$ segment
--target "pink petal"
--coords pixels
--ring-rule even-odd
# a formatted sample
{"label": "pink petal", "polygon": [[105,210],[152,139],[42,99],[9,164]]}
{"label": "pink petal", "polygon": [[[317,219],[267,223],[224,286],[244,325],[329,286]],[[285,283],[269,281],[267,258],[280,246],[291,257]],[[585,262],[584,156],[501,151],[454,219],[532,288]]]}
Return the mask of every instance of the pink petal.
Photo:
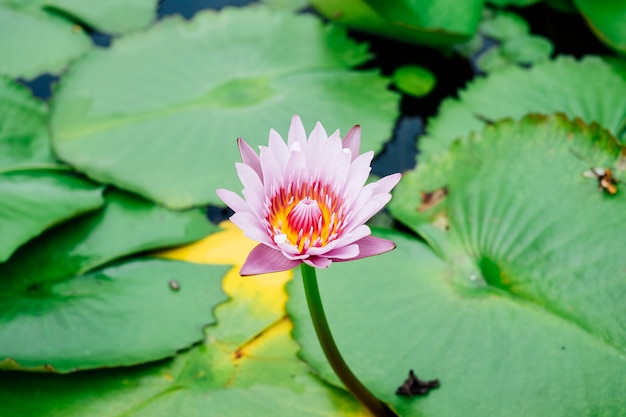
{"label": "pink petal", "polygon": [[306,148],[302,147],[306,155],[307,167],[312,173],[319,164],[319,159],[324,158],[323,150],[324,146],[327,142],[328,137],[326,132],[321,123],[318,121],[315,126],[309,137]]}
{"label": "pink petal", "polygon": [[351,244],[346,246],[344,246],[327,252],[322,256],[335,260],[340,259],[344,260],[355,259],[359,254],[359,248],[358,244]]}
{"label": "pink petal", "polygon": [[370,151],[361,155],[352,161],[350,168],[346,185],[344,189],[344,195],[346,199],[353,201],[357,198],[357,196],[363,187],[368,177],[371,170],[370,166],[374,155],[374,153]]}
{"label": "pink petal", "polygon": [[237,194],[229,190],[223,189],[219,189],[215,192],[221,200],[229,207],[236,212],[244,211],[242,212],[248,212],[252,211],[248,203]]}
{"label": "pink petal", "polygon": [[287,142],[288,149],[292,149],[292,145],[297,142],[306,143],[306,132],[303,125],[301,120],[298,115],[294,115],[291,122],[290,128],[288,134],[288,144]]}
{"label": "pink petal", "polygon": [[239,148],[243,163],[251,167],[257,174],[260,179],[262,177],[262,173],[260,161],[259,157],[252,147],[249,146],[242,138],[238,138],[237,142]]}
{"label": "pink petal", "polygon": [[322,162],[319,168],[322,175],[320,179],[327,184],[330,184],[336,192],[341,192],[345,184],[349,179],[350,164],[351,160],[350,153],[341,148],[341,142],[337,141],[337,146],[333,147],[325,146],[320,159]]}
{"label": "pink petal", "polygon": [[372,196],[359,207],[355,207],[351,208],[351,213],[353,216],[347,219],[345,227],[349,230],[350,228],[355,227],[366,222],[384,207],[391,199],[391,194],[385,193]]}
{"label": "pink petal", "polygon": [[325,256],[326,253],[334,249],[337,245],[337,240],[335,240],[322,247],[310,247],[306,252],[308,256]]}
{"label": "pink petal", "polygon": [[264,188],[261,179],[251,167],[242,163],[236,163],[235,165],[239,177],[244,187],[244,189],[248,189],[260,195],[264,195]]}
{"label": "pink petal", "polygon": [[327,268],[332,262],[332,260],[328,258],[322,257],[313,256],[306,259],[304,261],[307,265],[318,268]]}
{"label": "pink petal", "polygon": [[268,245],[273,245],[273,242],[258,218],[255,215],[248,212],[237,212],[230,217],[231,222],[243,231],[244,235],[256,241],[264,243]]}
{"label": "pink petal", "polygon": [[397,185],[400,180],[402,176],[399,172],[394,174],[391,174],[382,178],[375,182],[376,186],[375,193],[388,193]]}
{"label": "pink petal", "polygon": [[268,147],[271,151],[277,164],[282,174],[284,171],[289,153],[288,148],[286,144],[280,135],[273,129],[271,129],[270,132]]}
{"label": "pink petal", "polygon": [[343,262],[349,260],[354,260],[372,256],[384,253],[389,251],[395,248],[396,246],[394,242],[389,240],[380,238],[373,236],[368,236],[356,242],[359,247],[359,252],[357,256],[353,258],[349,259],[343,259],[337,258],[333,260],[339,262]]}
{"label": "pink petal", "polygon": [[298,249],[298,248],[293,245],[289,243],[279,243],[275,241],[275,243],[282,253],[285,258],[292,260],[300,260],[308,257],[308,254],[301,254]]}
{"label": "pink petal", "polygon": [[251,251],[240,271],[241,276],[257,275],[266,273],[279,272],[291,269],[299,265],[302,261],[295,261],[286,259],[279,250],[270,247],[263,244],[259,244]]}
{"label": "pink petal", "polygon": [[291,179],[297,173],[306,169],[306,160],[305,153],[296,147],[297,148],[290,149],[288,160],[286,165],[285,174]]}
{"label": "pink petal", "polygon": [[242,193],[249,207],[249,211],[253,212],[260,218],[264,218],[266,214],[266,209],[264,203],[259,199],[265,196],[260,196],[258,192],[252,191],[249,189],[244,189]]}
{"label": "pink petal", "polygon": [[332,243],[335,243],[335,247],[337,248],[349,245],[358,241],[367,236],[371,235],[371,231],[368,225],[362,224],[352,230],[346,233],[344,233],[337,239]]}
{"label": "pink petal", "polygon": [[350,150],[352,155],[352,160],[356,159],[359,155],[360,148],[361,130],[360,125],[355,125],[346,135],[343,140],[342,147]]}
{"label": "pink petal", "polygon": [[265,188],[265,193],[269,194],[272,187],[283,184],[283,170],[280,163],[276,157],[272,149],[268,147],[261,147],[260,154],[261,164],[263,172],[263,181]]}

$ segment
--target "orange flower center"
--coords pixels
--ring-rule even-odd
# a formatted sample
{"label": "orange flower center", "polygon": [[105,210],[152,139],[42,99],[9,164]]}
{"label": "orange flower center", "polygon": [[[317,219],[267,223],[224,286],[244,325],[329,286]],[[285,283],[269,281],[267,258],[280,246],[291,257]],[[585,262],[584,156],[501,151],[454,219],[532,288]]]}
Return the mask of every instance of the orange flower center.
{"label": "orange flower center", "polygon": [[312,184],[290,185],[286,188],[280,188],[270,200],[268,217],[269,230],[272,235],[284,237],[285,241],[297,247],[300,253],[304,253],[311,247],[322,247],[336,239],[342,228],[344,215],[341,203],[329,186],[322,186],[318,181]]}

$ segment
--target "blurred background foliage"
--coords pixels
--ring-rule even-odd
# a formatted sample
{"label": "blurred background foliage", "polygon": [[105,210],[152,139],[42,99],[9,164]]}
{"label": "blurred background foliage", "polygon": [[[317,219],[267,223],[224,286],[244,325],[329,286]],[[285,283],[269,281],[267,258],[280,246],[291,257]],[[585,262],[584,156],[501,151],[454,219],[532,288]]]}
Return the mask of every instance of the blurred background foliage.
{"label": "blurred background foliage", "polygon": [[[394,0],[148,0],[99,2],[72,0],[0,0],[0,404],[0,417],[47,416],[367,416],[367,412],[347,394],[326,363],[311,329],[298,271],[242,279],[237,273],[253,244],[226,220],[230,213],[215,196],[215,188],[240,189],[233,165],[239,160],[235,139],[240,136],[255,147],[265,144],[270,127],[285,136],[291,116],[298,113],[309,131],[319,119],[330,132],[362,125],[362,148],[376,151],[372,176],[404,172],[388,210],[370,221],[375,234],[396,240],[398,248],[389,254],[320,271],[320,286],[337,343],[357,375],[401,416],[623,416],[626,412],[626,307],[626,257],[622,256],[626,171],[626,3],[607,0]],[[421,379],[440,379],[441,387],[423,396],[405,397],[394,394],[412,369]]]}

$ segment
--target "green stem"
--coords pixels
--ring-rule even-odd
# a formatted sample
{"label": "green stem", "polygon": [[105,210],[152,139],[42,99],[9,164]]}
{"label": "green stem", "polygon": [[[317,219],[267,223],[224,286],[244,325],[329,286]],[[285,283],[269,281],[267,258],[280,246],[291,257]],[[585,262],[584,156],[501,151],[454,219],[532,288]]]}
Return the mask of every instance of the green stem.
{"label": "green stem", "polygon": [[326,357],[336,374],[343,383],[346,388],[375,416],[380,417],[396,417],[397,415],[384,403],[379,400],[363,386],[361,382],[355,377],[344,361],[334,341],[327,322],[319,292],[316,275],[315,268],[302,263],[301,268],[306,296],[309,310],[317,336]]}

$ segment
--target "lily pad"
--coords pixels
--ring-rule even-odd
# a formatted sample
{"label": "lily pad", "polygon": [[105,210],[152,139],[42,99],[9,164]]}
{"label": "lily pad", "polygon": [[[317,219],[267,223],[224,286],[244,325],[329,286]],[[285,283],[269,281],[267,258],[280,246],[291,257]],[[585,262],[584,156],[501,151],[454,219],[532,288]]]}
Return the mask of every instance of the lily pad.
{"label": "lily pad", "polygon": [[216,230],[205,218],[201,210],[192,210],[184,212],[172,211],[128,193],[112,189],[106,193],[106,204],[102,209],[58,226],[20,248],[10,260],[0,266],[0,288],[10,287],[15,288],[38,287],[46,283],[66,280],[85,273],[114,260],[137,253],[191,242],[201,238]]}
{"label": "lily pad", "polygon": [[403,93],[418,97],[425,96],[434,88],[436,81],[434,74],[427,69],[423,67],[415,65],[407,65],[397,68],[394,72],[392,78],[395,85]]}
{"label": "lily pad", "polygon": [[170,259],[176,259],[199,263],[218,264],[230,264],[235,265],[225,277],[223,285],[225,292],[232,298],[228,304],[229,308],[223,307],[230,313],[218,315],[220,326],[209,330],[210,335],[219,339],[223,342],[240,345],[249,341],[284,317],[285,313],[284,308],[287,299],[284,289],[284,284],[292,277],[290,272],[273,273],[260,276],[250,276],[243,279],[239,274],[239,270],[248,254],[258,243],[248,238],[243,237],[243,233],[228,220],[220,224],[221,231],[213,234],[197,242],[162,252],[158,256]]}
{"label": "lily pad", "polygon": [[3,58],[0,61],[0,75],[7,75],[14,78],[20,77],[29,79],[44,73],[58,74],[66,67],[69,62],[82,54],[91,47],[90,39],[80,26],[74,25],[60,17],[38,10],[23,11],[7,6],[0,5],[0,53]]}
{"label": "lily pad", "polygon": [[626,53],[626,26],[624,22],[626,18],[626,4],[622,2],[610,0],[573,0],[574,4],[583,15],[589,26],[599,39],[606,44],[622,54]]}
{"label": "lily pad", "polygon": [[[626,259],[620,255],[623,239],[621,226],[626,220],[626,192],[613,195],[597,189],[597,182],[580,174],[590,166],[609,166],[623,149],[604,129],[559,117],[531,116],[518,123],[507,121],[488,127],[482,134],[454,144],[448,152],[430,160],[404,177],[392,200],[392,214],[420,233],[440,216],[448,218],[448,227],[442,227],[441,254],[437,254],[423,242],[398,232],[380,231],[379,235],[397,242],[397,250],[378,257],[335,265],[318,273],[321,293],[338,346],[354,371],[376,395],[393,405],[402,416],[511,416],[511,410],[523,415],[580,416],[620,416],[626,405],[626,387],[620,382],[626,370],[626,332],[623,325],[623,298],[626,294]],[[289,286],[288,309],[295,325],[294,335],[303,348],[303,355],[325,379],[338,385],[318,346],[308,315],[301,282],[296,275]],[[421,380],[439,379],[441,387],[422,397],[402,397],[394,394],[412,368]],[[438,203],[425,207],[424,195],[444,186],[448,191]]]}
{"label": "lily pad", "polygon": [[103,204],[102,194],[102,188],[90,182],[66,173],[42,170],[18,171],[0,173],[0,228],[1,232],[0,245],[0,262],[6,261],[18,247],[50,227],[82,213],[96,209]]}
{"label": "lily pad", "polygon": [[477,59],[476,64],[479,69],[485,73],[488,73],[502,69],[508,66],[512,65],[508,59],[502,55],[502,49],[500,45],[498,45],[489,48],[482,53]]}
{"label": "lily pad", "polygon": [[54,14],[55,13],[67,18],[68,22],[72,21],[99,31],[114,34],[118,34],[143,28],[149,25],[156,17],[157,0],[136,0],[131,2],[123,0],[109,0],[105,2],[92,3],[79,0],[0,0],[0,4],[7,4],[25,10],[45,10]]}
{"label": "lily pad", "polygon": [[49,137],[46,124],[47,110],[44,103],[34,98],[28,89],[4,76],[0,76],[0,172],[16,169],[47,167],[53,168],[57,166],[51,152]]}
{"label": "lily pad", "polygon": [[[200,409],[211,415],[232,416],[363,416],[365,411],[347,393],[326,384],[310,374],[309,367],[296,357],[298,346],[289,336],[291,325],[285,317],[284,306],[286,298],[283,286],[292,273],[286,272],[242,279],[237,273],[254,242],[244,237],[239,229],[226,221],[223,230],[189,246],[160,254],[199,263],[232,263],[236,264],[224,279],[224,289],[233,299],[217,307],[215,313],[219,323],[206,329],[209,335],[203,344],[164,362],[119,369],[82,372],[68,375],[0,373],[0,401],[7,413],[19,415],[37,415],[46,414],[50,417],[92,416],[97,417],[125,416],[132,417],[148,416],[153,417],[197,414]],[[37,392],[37,401],[25,401],[33,392]],[[259,316],[267,318],[264,322],[259,321]],[[253,305],[255,314],[248,309]]]}
{"label": "lily pad", "polygon": [[326,18],[351,28],[370,32],[399,40],[434,46],[450,46],[468,40],[475,32],[478,25],[483,7],[483,0],[476,0],[457,2],[450,0],[429,0],[417,2],[406,0],[390,2],[383,0],[311,0],[311,4]]}
{"label": "lily pad", "polygon": [[524,7],[529,6],[542,0],[488,0],[488,3],[492,4],[498,7],[507,7],[511,6],[516,7]]}
{"label": "lily pad", "polygon": [[[207,266],[181,262],[147,259],[137,259],[123,264],[112,266],[69,280],[39,287],[30,286],[19,292],[11,291],[3,292],[0,301],[0,358],[0,367],[59,372],[66,372],[97,367],[129,365],[168,357],[202,339],[204,326],[213,322],[211,311],[214,306],[226,299],[221,289],[221,279],[227,267]],[[177,287],[172,287],[171,280],[175,280]]]}
{"label": "lily pad", "polygon": [[530,30],[529,24],[523,18],[516,14],[508,12],[496,12],[484,19],[480,26],[480,30],[484,35],[496,40],[503,41],[527,35]]}
{"label": "lily pad", "polygon": [[547,39],[540,36],[532,36],[522,36],[503,42],[501,46],[502,50],[502,55],[511,61],[522,64],[528,64],[535,63],[541,60],[548,60],[553,51],[554,45]]}
{"label": "lily pad", "polygon": [[509,117],[520,118],[529,113],[536,112],[547,113],[562,112],[571,117],[579,117],[586,122],[598,122],[623,141],[626,141],[626,81],[621,77],[607,64],[598,58],[588,57],[578,61],[570,57],[560,57],[552,61],[541,62],[529,69],[514,67],[508,67],[483,78],[471,82],[465,90],[459,92],[459,98],[445,99],[440,107],[438,115],[430,119],[427,126],[427,135],[420,139],[420,160],[424,160],[429,156],[445,150],[455,139],[465,136],[473,131],[480,131],[487,122]]}
{"label": "lily pad", "polygon": [[111,189],[106,196],[106,204],[103,209],[68,222],[48,231],[20,248],[10,260],[0,266],[0,367],[63,372],[96,367],[126,365],[163,358],[200,340],[203,326],[211,322],[211,308],[224,299],[220,284],[225,268],[199,268],[182,263],[146,260],[136,260],[97,270],[102,265],[130,254],[189,242],[204,236],[212,229],[200,211],[173,212],[131,195]]}
{"label": "lily pad", "polygon": [[312,15],[295,15],[262,7],[248,7],[198,13],[190,23],[178,18],[165,19],[148,31],[119,39],[110,49],[94,51],[74,66],[60,84],[52,105],[53,146],[61,158],[93,178],[131,190],[173,208],[182,208],[210,203],[221,204],[214,190],[220,187],[235,189],[240,186],[232,171],[234,163],[240,159],[235,141],[240,136],[254,146],[267,143],[270,127],[286,134],[293,113],[298,112],[309,130],[318,119],[330,130],[340,129],[345,133],[352,125],[362,123],[364,133],[363,148],[379,150],[392,131],[399,96],[387,90],[387,81],[375,71],[348,71],[348,67],[364,62],[369,57],[364,44],[355,44],[341,28],[325,26]]}

